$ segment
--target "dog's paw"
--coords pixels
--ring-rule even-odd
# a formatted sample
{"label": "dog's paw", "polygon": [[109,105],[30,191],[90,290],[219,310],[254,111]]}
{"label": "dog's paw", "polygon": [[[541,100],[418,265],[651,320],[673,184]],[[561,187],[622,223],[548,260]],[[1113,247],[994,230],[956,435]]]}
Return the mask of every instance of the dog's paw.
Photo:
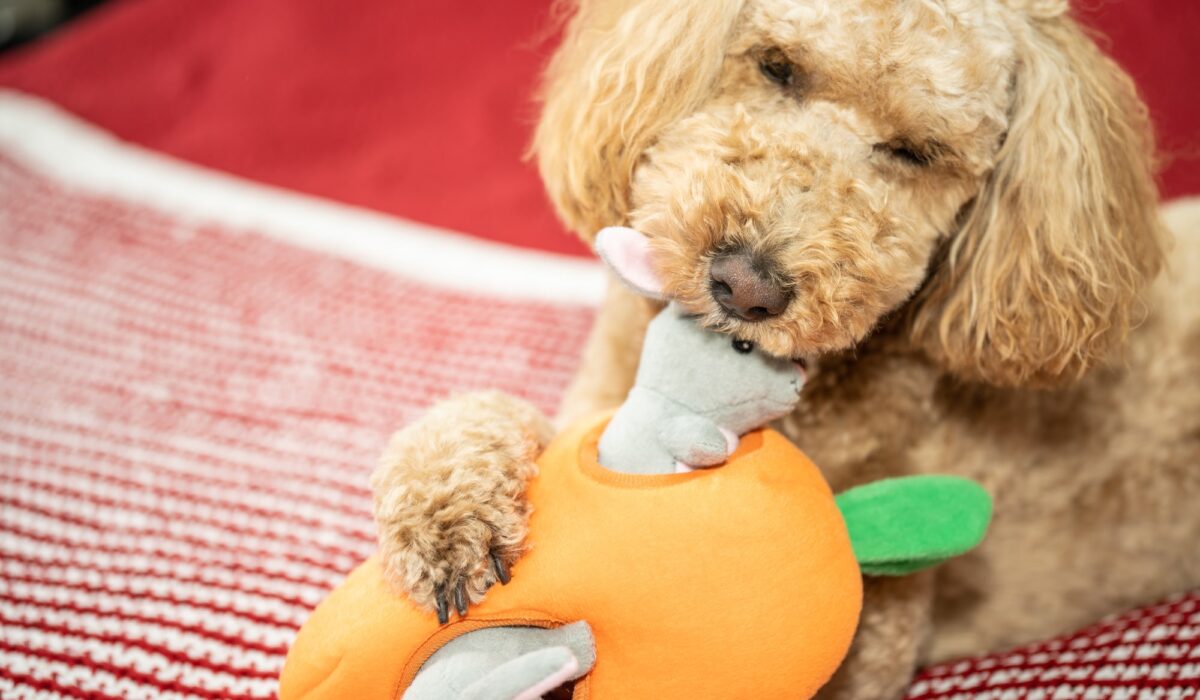
{"label": "dog's paw", "polygon": [[485,500],[474,500],[483,493],[473,489],[456,493],[437,489],[440,493],[416,495],[410,492],[388,509],[388,515],[378,514],[381,552],[385,574],[419,605],[437,611],[439,622],[446,623],[452,608],[465,617],[469,605],[480,601],[491,585],[508,582],[512,565],[521,555],[529,508],[522,498],[492,495]]}
{"label": "dog's paw", "polygon": [[497,392],[465,395],[438,405],[425,417],[395,435],[372,479],[381,553],[386,577],[418,604],[436,612],[443,623],[448,620],[451,609],[465,616],[469,605],[481,601],[489,586],[507,582],[511,567],[522,553],[530,508],[524,497],[525,484],[536,472],[535,460],[551,431],[548,421],[530,405]]}

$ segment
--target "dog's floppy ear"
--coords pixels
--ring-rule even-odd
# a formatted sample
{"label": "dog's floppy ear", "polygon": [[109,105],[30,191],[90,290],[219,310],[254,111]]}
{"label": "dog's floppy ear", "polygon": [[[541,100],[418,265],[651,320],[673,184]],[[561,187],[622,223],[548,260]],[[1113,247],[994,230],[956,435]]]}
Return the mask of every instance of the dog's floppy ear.
{"label": "dog's floppy ear", "polygon": [[959,227],[913,305],[913,337],[936,359],[960,376],[1004,385],[1051,384],[1079,376],[1121,343],[1138,314],[1140,293],[1162,265],[1167,236],[1157,214],[1157,196],[1153,178],[1153,141],[1146,111],[1129,79],[1063,11],[1062,0],[1006,0],[1020,7],[1015,23],[1019,49],[1008,130],[994,170],[976,199],[960,213]]}
{"label": "dog's floppy ear", "polygon": [[640,295],[655,300],[663,301],[667,299],[662,281],[652,266],[651,257],[651,246],[647,237],[636,230],[624,227],[609,227],[602,230],[596,235],[595,245],[596,252],[618,278]]}
{"label": "dog's floppy ear", "polygon": [[739,12],[740,0],[702,1],[688,0],[581,0],[567,27],[563,41],[548,68],[542,91],[544,105],[532,146],[547,191],[563,221],[586,239],[603,226],[626,223],[630,180],[639,158],[665,126],[696,109],[716,78],[724,59],[726,38]]}

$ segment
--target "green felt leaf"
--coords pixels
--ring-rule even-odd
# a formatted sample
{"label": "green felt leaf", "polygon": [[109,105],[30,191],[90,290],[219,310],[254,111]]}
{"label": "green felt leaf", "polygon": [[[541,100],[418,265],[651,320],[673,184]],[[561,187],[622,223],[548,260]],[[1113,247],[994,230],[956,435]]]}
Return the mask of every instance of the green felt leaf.
{"label": "green felt leaf", "polygon": [[837,496],[836,501],[846,521],[853,549],[864,574],[880,576],[899,576],[925,569],[970,550],[983,539],[992,514],[992,501],[987,492],[976,482],[958,477],[936,475],[904,477],[883,480],[851,489]]}

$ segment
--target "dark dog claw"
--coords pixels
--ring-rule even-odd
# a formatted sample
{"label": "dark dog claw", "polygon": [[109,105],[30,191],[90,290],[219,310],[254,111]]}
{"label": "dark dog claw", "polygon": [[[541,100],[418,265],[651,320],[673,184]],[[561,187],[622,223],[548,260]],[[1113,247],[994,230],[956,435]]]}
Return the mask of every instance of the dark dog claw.
{"label": "dark dog claw", "polygon": [[455,607],[460,617],[465,617],[468,609],[468,601],[466,593],[466,579],[460,578],[454,593],[454,601]]}
{"label": "dark dog claw", "polygon": [[438,622],[443,625],[448,623],[449,619],[448,601],[446,595],[445,584],[437,588],[435,592],[435,598]]}
{"label": "dark dog claw", "polygon": [[511,579],[509,572],[497,553],[491,551],[490,556],[496,577],[500,582],[502,584],[507,584]]}

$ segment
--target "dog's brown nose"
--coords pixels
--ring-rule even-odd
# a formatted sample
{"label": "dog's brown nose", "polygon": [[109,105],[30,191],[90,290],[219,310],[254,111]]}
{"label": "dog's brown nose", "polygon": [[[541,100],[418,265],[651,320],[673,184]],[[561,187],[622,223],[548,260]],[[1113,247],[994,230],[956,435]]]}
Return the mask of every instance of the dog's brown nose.
{"label": "dog's brown nose", "polygon": [[790,300],[791,292],[775,282],[761,264],[756,263],[749,253],[742,251],[733,251],[721,254],[713,260],[710,269],[710,287],[712,295],[722,308],[746,321],[757,321],[776,316],[783,312]]}

